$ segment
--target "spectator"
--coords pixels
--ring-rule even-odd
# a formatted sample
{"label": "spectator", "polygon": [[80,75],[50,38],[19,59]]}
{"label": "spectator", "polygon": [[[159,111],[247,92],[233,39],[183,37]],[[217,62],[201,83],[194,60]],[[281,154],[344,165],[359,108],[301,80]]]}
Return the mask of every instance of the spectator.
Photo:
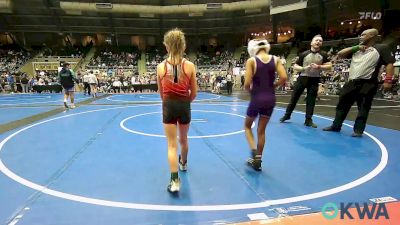
{"label": "spectator", "polygon": [[22,75],[21,82],[22,92],[24,93],[28,93],[28,87],[29,79],[27,78],[27,74],[25,73],[23,74]]}

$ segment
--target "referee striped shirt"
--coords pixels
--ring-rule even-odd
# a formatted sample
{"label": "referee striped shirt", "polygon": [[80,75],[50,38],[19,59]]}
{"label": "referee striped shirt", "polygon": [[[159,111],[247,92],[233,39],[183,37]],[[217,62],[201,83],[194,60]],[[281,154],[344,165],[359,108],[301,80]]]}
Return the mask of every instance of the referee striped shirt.
{"label": "referee striped shirt", "polygon": [[380,44],[376,44],[376,45],[369,47],[364,51],[360,50],[354,53],[353,52],[349,73],[349,80],[368,79],[377,79],[380,67],[383,65],[392,64],[395,62],[394,56],[387,47],[386,45]]}
{"label": "referee striped shirt", "polygon": [[[307,50],[299,55],[299,57],[296,62],[296,64],[305,67],[309,66],[313,63],[317,64],[318,65],[322,65],[325,63],[329,62],[328,56],[326,52],[322,51],[318,51],[314,52],[310,50]],[[311,70],[301,72],[299,76],[316,77],[320,77],[321,75],[321,70],[309,69]]]}

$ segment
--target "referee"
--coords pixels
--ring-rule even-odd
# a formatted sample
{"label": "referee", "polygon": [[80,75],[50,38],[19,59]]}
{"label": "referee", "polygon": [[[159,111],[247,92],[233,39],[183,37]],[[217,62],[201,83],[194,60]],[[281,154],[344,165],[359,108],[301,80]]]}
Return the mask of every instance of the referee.
{"label": "referee", "polygon": [[292,113],[299,99],[305,88],[307,88],[306,106],[306,110],[305,121],[304,125],[310,127],[316,128],[318,126],[312,122],[312,116],[314,111],[315,103],[317,97],[320,78],[322,70],[330,70],[332,66],[331,62],[329,62],[327,53],[320,50],[323,42],[321,35],[317,35],[312,38],[311,44],[311,49],[304,52],[300,54],[298,59],[293,67],[295,71],[300,71],[301,73],[294,86],[290,101],[287,107],[285,115],[280,119],[280,123],[290,119]]}
{"label": "referee", "polygon": [[368,29],[363,32],[360,37],[360,44],[352,47],[346,48],[337,53],[340,58],[352,57],[349,74],[349,80],[343,87],[339,96],[339,101],[337,105],[335,119],[332,125],[323,129],[325,131],[329,131],[340,132],[343,121],[344,121],[352,105],[357,101],[358,110],[358,114],[354,124],[352,137],[362,137],[366,124],[370,108],[372,104],[373,98],[377,91],[378,87],[378,76],[379,70],[382,65],[386,65],[386,77],[383,85],[385,89],[390,89],[392,85],[391,83],[394,70],[393,64],[395,60],[393,55],[385,45],[376,43],[378,36],[378,30],[374,29]]}

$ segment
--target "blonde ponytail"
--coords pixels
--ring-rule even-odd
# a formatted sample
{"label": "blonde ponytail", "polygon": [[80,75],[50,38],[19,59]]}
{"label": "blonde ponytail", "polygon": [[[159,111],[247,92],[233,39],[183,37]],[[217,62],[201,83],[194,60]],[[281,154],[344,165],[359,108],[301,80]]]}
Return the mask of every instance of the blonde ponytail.
{"label": "blonde ponytail", "polygon": [[186,43],[184,34],[180,29],[176,28],[169,31],[164,35],[164,39],[163,42],[164,44],[167,48],[169,52],[171,59],[174,63],[178,63],[182,60],[184,52],[186,48]]}

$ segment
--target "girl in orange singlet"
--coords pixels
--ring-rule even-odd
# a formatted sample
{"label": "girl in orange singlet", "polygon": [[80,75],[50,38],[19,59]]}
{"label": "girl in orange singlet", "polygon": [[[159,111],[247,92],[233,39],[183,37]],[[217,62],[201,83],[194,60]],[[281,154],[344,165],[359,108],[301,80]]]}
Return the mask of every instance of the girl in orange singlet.
{"label": "girl in orange singlet", "polygon": [[[180,187],[180,180],[178,174],[178,166],[181,171],[187,171],[188,141],[187,136],[191,119],[191,111],[190,104],[195,99],[197,92],[197,88],[196,73],[194,64],[183,57],[186,47],[186,43],[184,33],[178,29],[174,29],[167,32],[164,36],[164,44],[168,53],[168,58],[158,65],[157,70],[157,77],[158,89],[162,100],[163,118],[163,123],[168,145],[168,159],[170,167],[171,179],[168,187],[168,191],[173,193],[179,191]],[[178,148],[178,133],[179,135],[179,141],[181,148],[181,153],[178,158],[177,150]]]}

